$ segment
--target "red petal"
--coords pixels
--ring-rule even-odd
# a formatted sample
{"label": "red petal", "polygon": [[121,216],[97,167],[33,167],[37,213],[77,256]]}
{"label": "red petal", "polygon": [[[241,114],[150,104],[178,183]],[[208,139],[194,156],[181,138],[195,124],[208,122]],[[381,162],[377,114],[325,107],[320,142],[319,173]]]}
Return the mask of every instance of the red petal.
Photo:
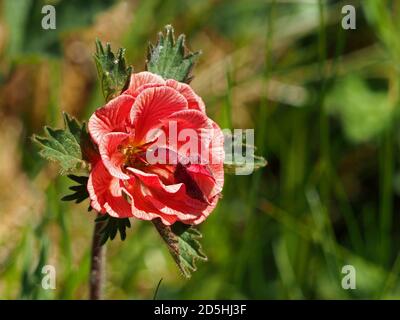
{"label": "red petal", "polygon": [[122,167],[124,163],[124,155],[117,148],[124,143],[129,138],[129,134],[118,132],[112,132],[104,135],[102,140],[99,146],[99,151],[104,165],[111,175],[116,178],[123,179],[129,179],[129,176],[122,171]]}
{"label": "red petal", "polygon": [[183,182],[186,186],[186,191],[191,197],[210,204],[209,200],[212,200],[211,194],[215,186],[215,180],[210,171],[205,165],[191,164],[186,166],[179,164],[176,167],[175,175],[176,182]]}
{"label": "red petal", "polygon": [[217,204],[219,199],[218,197],[214,197],[213,201],[212,202],[197,218],[189,220],[182,221],[183,223],[188,224],[195,224],[195,225],[199,224],[204,221],[215,208]]}
{"label": "red petal", "polygon": [[210,196],[214,197],[221,192],[224,184],[224,170],[223,165],[225,156],[224,145],[224,136],[222,131],[217,124],[213,121],[213,133],[212,140],[210,146],[209,166],[208,166],[211,171],[216,183],[215,187]]}
{"label": "red petal", "polygon": [[131,206],[123,195],[119,180],[111,176],[100,160],[93,169],[90,174],[88,182],[88,190],[91,201],[91,206],[100,213],[107,213],[114,217],[120,218],[131,217],[132,213]]}
{"label": "red petal", "polygon": [[175,112],[187,109],[187,101],[183,96],[173,89],[168,87],[152,87],[144,90],[138,95],[131,111],[131,121],[135,127],[135,143],[144,143],[146,135],[150,130],[158,127],[161,120],[169,116]]}
{"label": "red petal", "polygon": [[165,82],[163,78],[155,74],[145,71],[146,72],[134,73],[132,74],[130,79],[130,83],[128,89],[123,93],[131,95],[135,97],[138,95],[138,89],[142,86],[148,84],[154,84],[165,85]]}
{"label": "red petal", "polygon": [[[170,185],[164,185],[156,174],[149,174],[133,168],[128,168],[141,183],[142,193],[146,194],[146,199],[152,206],[157,208],[157,210],[163,214],[170,215],[176,215],[180,220],[195,219],[207,206],[207,204],[203,202],[188,196],[186,192],[186,186],[181,183]],[[135,197],[134,193],[132,197]]]}
{"label": "red petal", "polygon": [[193,90],[190,86],[184,83],[182,83],[172,79],[168,79],[166,82],[166,85],[175,89],[187,99],[189,109],[193,109],[201,111],[203,113],[205,113],[205,105],[203,101]]}
{"label": "red petal", "polygon": [[97,109],[95,113],[90,117],[88,124],[88,128],[92,138],[97,144],[99,144],[103,136],[108,133],[115,131],[125,132],[126,125],[129,120],[129,115],[134,101],[133,97],[126,95],[121,95],[108,102],[104,107]]}
{"label": "red petal", "polygon": [[171,225],[177,221],[177,217],[172,215],[168,215],[164,214],[157,209],[148,199],[150,196],[146,195],[143,187],[139,179],[133,177],[132,179],[127,182],[126,190],[128,195],[131,199],[132,210],[132,214],[137,218],[143,220],[152,220],[156,218],[161,218],[162,222],[166,225]]}
{"label": "red petal", "polygon": [[[172,145],[173,141],[169,140],[168,148],[175,150],[180,154],[187,157],[193,161],[200,161],[203,155],[207,158],[209,150],[208,149],[211,141],[213,129],[212,122],[206,115],[197,110],[183,110],[172,114],[172,115],[162,120],[163,124],[163,131],[167,139],[170,134],[175,135],[176,145]],[[172,129],[177,131],[175,133],[170,131],[174,125],[176,127]]]}

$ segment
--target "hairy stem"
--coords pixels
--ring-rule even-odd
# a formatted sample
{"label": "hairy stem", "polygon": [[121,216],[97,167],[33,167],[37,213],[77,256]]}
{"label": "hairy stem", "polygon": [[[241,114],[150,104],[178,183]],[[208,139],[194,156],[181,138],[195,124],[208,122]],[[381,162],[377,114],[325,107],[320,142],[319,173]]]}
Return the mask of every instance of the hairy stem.
{"label": "hairy stem", "polygon": [[90,279],[90,300],[98,300],[102,299],[102,292],[104,279],[105,267],[105,245],[101,246],[101,231],[104,225],[104,221],[96,221],[95,223],[92,242],[91,258]]}

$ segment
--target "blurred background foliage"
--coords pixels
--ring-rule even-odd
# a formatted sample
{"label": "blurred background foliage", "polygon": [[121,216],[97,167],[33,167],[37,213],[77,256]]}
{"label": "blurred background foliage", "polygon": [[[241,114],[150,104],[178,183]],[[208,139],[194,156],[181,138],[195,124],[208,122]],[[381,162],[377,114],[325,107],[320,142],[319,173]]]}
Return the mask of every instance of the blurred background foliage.
{"label": "blurred background foliage", "polygon": [[[71,183],[67,178],[58,176],[59,168],[40,159],[29,138],[34,133],[40,133],[44,124],[59,126],[62,121],[61,111],[66,111],[84,120],[103,102],[93,60],[95,38],[111,42],[113,48],[126,47],[129,61],[137,71],[143,71],[148,40],[155,41],[157,32],[167,23],[173,24],[177,32],[187,34],[191,50],[203,50],[192,85],[206,102],[209,115],[224,128],[255,128],[257,151],[268,159],[269,166],[251,176],[227,176],[222,200],[213,214],[200,228],[204,236],[203,247],[209,258],[188,281],[180,275],[163,243],[151,224],[134,220],[125,242],[114,240],[108,244],[106,297],[112,299],[152,298],[158,281],[163,278],[157,298],[186,299],[269,299],[400,298],[400,221],[399,100],[400,78],[400,2],[395,0],[332,1],[312,0],[170,0],[97,0],[1,0],[0,9],[0,298],[61,299],[88,298],[89,252],[94,215],[86,211],[87,204],[78,205],[60,202]],[[55,265],[57,272],[57,290],[41,289],[41,267],[46,264]],[[57,14],[57,30],[41,29],[41,7],[46,4],[54,4]],[[341,7],[353,3],[357,13],[357,30],[341,29]],[[341,268],[347,264],[353,265],[357,272],[357,290],[343,290]]]}

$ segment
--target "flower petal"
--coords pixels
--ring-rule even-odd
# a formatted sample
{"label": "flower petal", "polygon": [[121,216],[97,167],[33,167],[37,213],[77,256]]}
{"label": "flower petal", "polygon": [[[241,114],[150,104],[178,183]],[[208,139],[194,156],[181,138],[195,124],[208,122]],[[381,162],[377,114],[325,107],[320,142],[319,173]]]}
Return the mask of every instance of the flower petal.
{"label": "flower petal", "polygon": [[211,194],[215,186],[215,180],[211,172],[206,165],[192,164],[186,165],[178,164],[175,171],[174,175],[177,183],[184,183],[186,187],[186,191],[189,196],[193,198],[198,200],[203,201],[209,204],[212,199]]}
{"label": "flower petal", "polygon": [[186,224],[195,224],[195,225],[199,224],[204,221],[215,208],[218,202],[219,198],[220,197],[214,197],[214,198],[211,204],[196,218],[183,221],[182,222]]}
{"label": "flower petal", "polygon": [[143,143],[146,135],[150,130],[158,127],[161,120],[169,116],[175,112],[187,109],[187,102],[185,98],[175,90],[171,88],[163,86],[164,87],[154,87],[145,89],[138,95],[131,111],[131,121],[134,125],[135,129],[135,143]]}
{"label": "flower petal", "polygon": [[225,156],[224,145],[224,136],[222,131],[216,123],[213,121],[213,133],[209,151],[209,164],[208,166],[211,171],[216,183],[214,189],[210,195],[212,198],[218,194],[222,191],[224,183],[224,170],[223,165]]}
{"label": "flower petal", "polygon": [[195,162],[199,161],[203,158],[202,155],[208,158],[209,147],[213,131],[213,125],[211,120],[203,113],[197,110],[183,110],[174,113],[161,121],[164,125],[162,129],[165,136],[166,137],[170,138],[170,135],[176,135],[173,142],[169,139],[163,139],[168,141],[168,148],[175,150],[180,154]]}
{"label": "flower petal", "polygon": [[[195,219],[207,206],[207,204],[197,199],[194,199],[187,195],[186,190],[186,186],[182,183],[170,185],[164,185],[156,174],[149,174],[134,168],[128,168],[141,183],[142,193],[146,195],[146,199],[152,206],[157,208],[157,210],[163,214],[170,215],[176,215],[180,220]],[[132,197],[135,197],[134,193]]]}
{"label": "flower petal", "polygon": [[188,84],[182,83],[172,79],[168,79],[166,82],[166,85],[173,88],[183,95],[187,100],[189,109],[193,109],[203,112],[201,113],[205,113],[205,105],[203,101],[193,90]]}
{"label": "flower petal", "polygon": [[91,136],[94,141],[99,144],[103,136],[108,133],[115,131],[126,132],[126,125],[129,120],[129,116],[134,100],[132,96],[126,95],[121,95],[109,101],[104,107],[97,109],[95,113],[90,117],[88,124],[88,128]]}
{"label": "flower petal", "polygon": [[159,211],[148,199],[149,196],[146,193],[139,179],[133,177],[128,181],[126,183],[126,187],[125,189],[131,200],[132,213],[135,217],[139,219],[148,221],[157,218],[161,218],[162,222],[166,225],[170,225],[176,222],[178,218],[172,215],[166,215]]}
{"label": "flower petal", "polygon": [[124,155],[117,148],[127,140],[128,140],[130,135],[126,133],[116,132],[105,134],[99,146],[99,151],[104,165],[111,175],[116,178],[123,179],[129,179],[129,176],[122,171],[122,167],[124,163]]}
{"label": "flower petal", "polygon": [[131,217],[132,213],[131,206],[122,194],[122,190],[119,179],[112,177],[108,172],[100,160],[94,167],[90,174],[88,181],[88,191],[91,202],[91,206],[100,213],[105,214],[106,212],[111,216],[119,218]]}
{"label": "flower petal", "polygon": [[129,87],[128,88],[124,93],[132,96],[135,97],[138,95],[138,89],[142,86],[147,84],[164,85],[165,85],[165,81],[161,76],[154,74],[150,72],[144,71],[145,72],[134,73],[131,75]]}

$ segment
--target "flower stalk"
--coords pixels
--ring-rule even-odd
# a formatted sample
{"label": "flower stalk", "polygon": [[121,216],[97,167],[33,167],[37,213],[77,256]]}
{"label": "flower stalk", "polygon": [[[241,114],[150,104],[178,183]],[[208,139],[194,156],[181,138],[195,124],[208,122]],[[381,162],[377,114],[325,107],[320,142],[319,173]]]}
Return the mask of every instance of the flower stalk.
{"label": "flower stalk", "polygon": [[100,220],[96,220],[95,223],[93,234],[91,253],[91,258],[90,277],[89,275],[90,282],[89,284],[90,292],[89,296],[90,300],[101,300],[103,296],[103,286],[105,275],[105,252],[106,248],[105,245],[102,245],[102,234],[101,232],[104,226],[105,222]]}

